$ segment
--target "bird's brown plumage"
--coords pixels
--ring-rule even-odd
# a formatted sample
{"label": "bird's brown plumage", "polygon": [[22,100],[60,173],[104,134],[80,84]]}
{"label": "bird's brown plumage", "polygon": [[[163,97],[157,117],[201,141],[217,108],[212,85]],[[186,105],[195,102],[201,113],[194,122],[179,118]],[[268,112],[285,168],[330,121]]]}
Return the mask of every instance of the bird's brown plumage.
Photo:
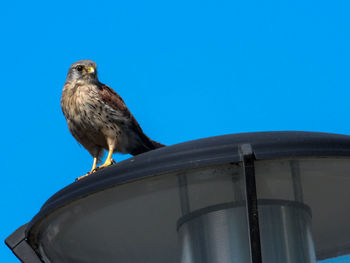
{"label": "bird's brown plumage", "polygon": [[114,90],[98,81],[95,63],[89,60],[83,60],[72,64],[67,75],[67,79],[62,92],[61,103],[62,109],[70,131],[77,141],[85,147],[94,158],[94,163],[92,171],[96,168],[96,160],[98,160],[105,149],[109,151],[108,159],[103,166],[108,166],[111,162],[111,152],[129,153],[135,155],[164,146],[164,145],[154,141],[145,135],[140,126],[125,104],[123,100]]}
{"label": "bird's brown plumage", "polygon": [[140,136],[143,143],[138,145],[138,147],[134,148],[129,154],[136,155],[154,149],[159,148],[165,146],[162,144],[154,141],[145,135],[141,128],[139,124],[134,117],[130,112],[127,107],[120,95],[118,94],[112,89],[108,85],[103,84],[99,88],[100,90],[99,94],[103,102],[109,105],[114,109],[122,113],[124,117],[130,119],[131,125],[131,130]]}

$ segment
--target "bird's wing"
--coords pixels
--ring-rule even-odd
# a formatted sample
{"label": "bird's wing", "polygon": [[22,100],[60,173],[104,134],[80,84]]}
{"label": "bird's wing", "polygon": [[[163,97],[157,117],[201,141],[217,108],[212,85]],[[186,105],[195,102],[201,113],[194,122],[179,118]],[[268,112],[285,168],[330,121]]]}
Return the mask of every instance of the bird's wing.
{"label": "bird's wing", "polygon": [[128,118],[128,117],[132,116],[132,115],[128,109],[120,95],[118,94],[112,89],[108,86],[104,84],[100,84],[102,85],[99,85],[99,95],[103,102],[107,105],[108,105],[115,110],[122,114],[123,116]]}
{"label": "bird's wing", "polygon": [[128,109],[121,96],[108,86],[102,83],[99,87],[99,94],[101,99],[108,105],[117,111],[130,121],[130,127],[132,131],[138,135],[143,145],[136,146],[142,148],[138,149],[135,148],[134,152],[140,153],[145,151],[154,149],[163,146],[163,145],[152,141],[147,135],[145,135],[142,129],[139,124],[131,113]]}

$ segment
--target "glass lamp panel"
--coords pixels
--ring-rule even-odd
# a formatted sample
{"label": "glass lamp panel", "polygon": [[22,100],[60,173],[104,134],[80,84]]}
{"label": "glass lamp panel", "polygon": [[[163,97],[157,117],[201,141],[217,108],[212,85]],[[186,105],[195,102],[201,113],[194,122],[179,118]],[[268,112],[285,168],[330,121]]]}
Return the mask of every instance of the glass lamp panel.
{"label": "glass lamp panel", "polygon": [[[294,218],[290,224],[299,224],[300,227],[293,230],[299,232],[300,236],[295,238],[302,238],[306,245],[311,249],[309,233],[307,232],[312,230],[312,238],[314,245],[317,259],[329,258],[350,253],[350,227],[347,226],[350,221],[350,159],[346,158],[307,158],[303,159],[294,159],[259,161],[255,162],[258,199],[264,199],[284,201],[291,201],[295,208],[289,210],[299,213],[299,218]],[[300,205],[305,205],[306,209],[296,209]],[[305,210],[310,209],[310,217]],[[267,216],[262,213],[262,220]],[[280,224],[286,222],[281,219]],[[271,234],[271,232],[266,232],[265,235]]]}
{"label": "glass lamp panel", "polygon": [[[119,262],[123,263],[166,262],[179,262],[183,263],[210,262],[218,256],[229,259],[228,263],[234,262],[245,263],[249,257],[245,203],[242,199],[242,175],[241,168],[236,164],[211,166],[155,176],[115,186],[110,188],[78,199],[58,209],[36,224],[31,231],[32,240],[46,263],[68,263],[73,262],[80,263]],[[198,258],[198,254],[205,255],[206,261]],[[239,198],[239,206],[236,210],[234,202]],[[197,239],[198,235],[205,235],[209,238]],[[229,235],[225,232],[229,228]],[[239,226],[234,223],[239,221]]]}

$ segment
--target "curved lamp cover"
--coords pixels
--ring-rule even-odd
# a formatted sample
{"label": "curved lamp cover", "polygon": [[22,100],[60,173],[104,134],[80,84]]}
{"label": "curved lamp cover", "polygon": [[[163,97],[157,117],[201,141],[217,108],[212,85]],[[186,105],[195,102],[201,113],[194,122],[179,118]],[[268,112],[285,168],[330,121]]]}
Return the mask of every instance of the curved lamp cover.
{"label": "curved lamp cover", "polygon": [[17,230],[6,240],[7,244],[24,263],[43,262],[71,263],[124,262],[138,263],[151,262],[198,263],[207,262],[238,263],[253,262],[251,236],[252,223],[249,218],[250,197],[247,182],[247,166],[241,145],[249,145],[252,171],[254,177],[258,211],[259,245],[263,262],[314,262],[318,259],[328,258],[350,253],[350,163],[350,136],[318,133],[294,132],[267,132],[228,135],[198,140],[163,148],[134,157],[98,172],[63,189],[47,201],[37,215],[27,224]]}

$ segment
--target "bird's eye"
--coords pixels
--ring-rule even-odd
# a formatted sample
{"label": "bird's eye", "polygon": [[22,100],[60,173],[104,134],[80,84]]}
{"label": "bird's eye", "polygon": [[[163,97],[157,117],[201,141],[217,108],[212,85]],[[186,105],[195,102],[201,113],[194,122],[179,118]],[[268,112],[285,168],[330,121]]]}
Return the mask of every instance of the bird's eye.
{"label": "bird's eye", "polygon": [[76,67],[77,71],[82,71],[83,70],[83,66],[80,65]]}

